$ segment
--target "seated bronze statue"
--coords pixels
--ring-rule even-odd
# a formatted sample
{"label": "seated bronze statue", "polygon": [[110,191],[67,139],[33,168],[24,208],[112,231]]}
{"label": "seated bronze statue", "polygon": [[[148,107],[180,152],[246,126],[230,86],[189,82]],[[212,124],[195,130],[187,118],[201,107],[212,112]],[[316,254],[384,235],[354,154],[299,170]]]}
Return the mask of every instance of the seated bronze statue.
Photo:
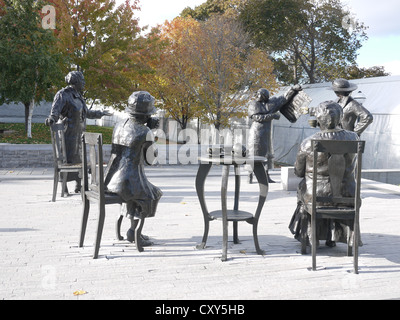
{"label": "seated bronze statue", "polygon": [[[310,216],[312,201],[313,159],[312,139],[325,140],[355,141],[360,139],[357,133],[345,130],[340,127],[340,123],[343,113],[341,106],[337,103],[332,101],[328,101],[320,104],[315,110],[315,116],[321,131],[307,138],[301,144],[297,156],[295,164],[295,174],[304,179],[299,183],[298,190],[298,205],[292,218],[289,225],[290,230],[297,240],[301,241],[302,227],[301,219],[307,214],[308,220],[307,232],[310,232]],[[317,239],[326,241],[327,246],[335,246],[337,242],[347,243],[347,239],[353,239],[347,234],[352,231],[352,221],[329,219],[317,220]],[[317,188],[317,196],[330,196],[331,189],[328,168],[328,156],[322,153],[318,155],[317,166],[317,177],[318,181]],[[349,196],[354,196],[355,190],[355,166],[354,155],[347,155],[345,165],[345,172],[342,185],[342,194],[344,197]]]}
{"label": "seated bronze statue", "polygon": [[[127,108],[125,110],[129,115],[129,117],[117,123],[114,129],[112,140],[112,154],[105,173],[105,185],[107,192],[117,194],[123,199],[124,203],[121,208],[121,215],[124,214],[131,220],[131,227],[127,233],[127,237],[128,241],[133,242],[135,238],[135,229],[139,228],[140,232],[143,227],[144,219],[155,215],[158,203],[162,195],[162,191],[147,180],[144,169],[144,165],[147,160],[146,156],[147,152],[154,142],[154,138],[151,129],[157,126],[158,121],[150,116],[156,112],[154,105],[154,99],[148,92],[140,91],[132,94],[129,99]],[[142,246],[152,245],[148,238],[142,235]],[[141,222],[138,227],[139,219]]]}

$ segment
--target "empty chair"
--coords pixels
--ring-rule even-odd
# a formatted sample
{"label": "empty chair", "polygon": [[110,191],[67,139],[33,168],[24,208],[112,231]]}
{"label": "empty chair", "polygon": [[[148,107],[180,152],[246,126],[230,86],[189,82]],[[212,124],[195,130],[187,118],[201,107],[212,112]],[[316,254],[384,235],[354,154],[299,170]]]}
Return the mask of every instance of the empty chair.
{"label": "empty chair", "polygon": [[77,173],[81,176],[82,168],[82,164],[75,164],[67,163],[67,159],[65,142],[64,129],[65,131],[64,124],[58,123],[50,126],[52,144],[54,161],[54,175],[53,192],[52,201],[55,202],[56,200],[56,196],[58,183],[60,180],[59,178],[61,174],[61,178],[62,186],[61,191],[61,196],[64,197],[67,189],[67,177],[68,173]]}
{"label": "empty chair", "polygon": [[[85,132],[82,136],[82,149],[83,171],[82,187],[83,211],[79,243],[79,247],[83,247],[90,207],[90,201],[97,202],[99,211],[96,236],[94,246],[94,252],[93,257],[94,259],[98,258],[105,217],[105,204],[121,204],[122,200],[118,195],[105,193],[104,182],[104,178],[102,140],[102,134],[96,133],[89,133]],[[119,229],[122,216],[117,221],[116,229],[118,238],[121,239],[119,235]],[[87,156],[87,149],[89,150],[89,154]],[[89,171],[90,173],[90,180],[89,177]]]}

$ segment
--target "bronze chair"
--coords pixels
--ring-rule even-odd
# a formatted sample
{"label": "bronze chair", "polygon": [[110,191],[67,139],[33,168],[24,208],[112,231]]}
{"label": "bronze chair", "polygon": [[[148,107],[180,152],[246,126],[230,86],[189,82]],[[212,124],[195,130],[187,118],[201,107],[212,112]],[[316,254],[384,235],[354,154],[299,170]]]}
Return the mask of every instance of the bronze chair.
{"label": "bronze chair", "polygon": [[[97,202],[99,212],[96,237],[95,239],[93,259],[97,259],[98,258],[105,217],[105,204],[121,204],[123,201],[118,195],[105,193],[104,180],[103,153],[103,149],[102,134],[96,133],[89,133],[85,132],[82,136],[82,149],[83,171],[82,187],[83,207],[83,212],[80,235],[79,247],[83,247],[91,201]],[[116,231],[118,239],[121,240],[120,231],[122,216],[120,216],[116,223]],[[89,151],[89,156],[87,156],[87,148]],[[90,173],[90,181],[89,178],[89,171]]]}
{"label": "bronze chair", "polygon": [[[365,141],[345,141],[323,140],[312,140],[313,156],[313,171],[312,194],[311,231],[312,263],[312,269],[316,271],[316,249],[317,245],[316,228],[316,223],[317,219],[338,219],[351,220],[354,222],[353,227],[353,245],[354,253],[353,258],[354,272],[358,274],[358,249],[360,237],[359,218],[361,202],[361,197],[360,193],[361,187],[361,179],[362,157],[365,146]],[[332,195],[322,197],[317,195],[317,157],[320,152],[329,154],[328,167]],[[356,161],[355,180],[355,197],[343,197],[341,190],[342,184],[346,168],[345,163],[345,156],[352,155],[356,155],[354,161]],[[347,239],[348,246],[347,251],[348,256],[352,255],[352,248],[349,243],[351,239]],[[306,245],[306,236],[302,235],[302,253]],[[322,207],[316,203],[323,203]],[[302,233],[305,232],[302,227]],[[348,233],[350,235],[350,229]]]}
{"label": "bronze chair", "polygon": [[82,164],[71,164],[67,163],[66,149],[65,145],[64,128],[64,124],[58,123],[54,124],[50,127],[54,162],[54,174],[53,191],[52,202],[56,201],[57,188],[60,176],[61,174],[61,182],[62,186],[61,191],[61,196],[64,197],[67,185],[67,173],[77,173],[81,174],[82,170]]}

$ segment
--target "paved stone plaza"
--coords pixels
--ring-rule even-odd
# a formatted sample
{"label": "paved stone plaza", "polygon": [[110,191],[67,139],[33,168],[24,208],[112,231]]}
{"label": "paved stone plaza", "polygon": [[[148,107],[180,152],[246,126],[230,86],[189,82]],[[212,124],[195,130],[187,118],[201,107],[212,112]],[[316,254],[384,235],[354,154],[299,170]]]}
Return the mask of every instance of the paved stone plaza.
{"label": "paved stone plaza", "polygon": [[[79,194],[62,199],[58,193],[56,203],[51,202],[53,173],[52,168],[18,169],[0,169],[0,251],[2,255],[0,262],[0,299],[10,300],[23,299],[89,300],[108,299],[184,300],[199,299],[231,299],[235,300],[288,299],[400,299],[400,187],[364,180],[362,187],[361,229],[364,246],[360,248],[360,275],[351,274],[353,258],[346,256],[346,245],[340,243],[334,248],[320,247],[317,253],[318,272],[310,271],[311,255],[300,255],[300,243],[294,240],[287,227],[296,205],[296,191],[282,191],[279,170],[272,171],[272,178],[279,183],[271,184],[268,196],[259,224],[260,247],[268,253],[264,256],[255,255],[251,225],[239,222],[240,245],[229,242],[228,262],[221,262],[222,226],[220,221],[212,222],[206,250],[195,249],[203,234],[203,218],[194,185],[197,166],[146,167],[149,180],[164,192],[155,217],[146,220],[143,232],[152,238],[154,246],[145,248],[145,252],[137,253],[135,245],[124,241],[117,241],[114,232],[114,221],[119,212],[119,205],[108,206],[99,259],[92,259],[97,209],[92,206],[84,248],[78,248],[82,203]],[[220,203],[221,167],[214,166],[206,182],[206,196],[209,210],[219,209]],[[246,171],[242,171],[240,209],[251,211],[255,209],[258,199],[258,184],[247,184]],[[233,174],[231,174],[228,197],[233,198]],[[125,219],[122,230],[127,230],[129,224]]]}

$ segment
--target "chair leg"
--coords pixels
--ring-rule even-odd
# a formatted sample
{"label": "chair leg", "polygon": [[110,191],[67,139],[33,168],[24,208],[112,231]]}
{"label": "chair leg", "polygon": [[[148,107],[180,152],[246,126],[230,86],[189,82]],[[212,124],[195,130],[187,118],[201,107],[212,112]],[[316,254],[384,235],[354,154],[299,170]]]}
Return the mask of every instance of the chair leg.
{"label": "chair leg", "polygon": [[95,245],[93,258],[96,259],[98,258],[98,255],[100,247],[101,240],[103,229],[105,217],[105,206],[100,201],[99,204],[99,214],[97,232],[95,241]]}
{"label": "chair leg", "polygon": [[353,259],[354,269],[354,273],[356,274],[360,273],[358,271],[358,249],[359,251],[358,242],[356,246],[356,244],[354,244],[354,254]]}
{"label": "chair leg", "polygon": [[312,270],[315,271],[316,269],[316,250],[317,246],[316,227],[316,216],[317,215],[313,214],[311,216],[311,235],[312,257]]}
{"label": "chair leg", "polygon": [[56,200],[56,196],[57,190],[59,179],[59,174],[57,169],[55,167],[54,172],[54,176],[53,187],[53,191],[52,202],[55,202]]}
{"label": "chair leg", "polygon": [[67,185],[67,181],[68,173],[62,173],[62,184],[61,197],[62,197],[68,196],[69,195],[64,193],[66,193]]}
{"label": "chair leg", "polygon": [[354,271],[355,274],[358,274],[358,263],[359,247],[360,233],[360,229],[358,224],[355,224],[353,235],[353,247],[354,253],[353,257]]}
{"label": "chair leg", "polygon": [[90,207],[90,201],[85,197],[84,196],[83,203],[83,210],[80,235],[79,243],[79,247],[83,247],[84,240],[85,236],[88,218]]}

